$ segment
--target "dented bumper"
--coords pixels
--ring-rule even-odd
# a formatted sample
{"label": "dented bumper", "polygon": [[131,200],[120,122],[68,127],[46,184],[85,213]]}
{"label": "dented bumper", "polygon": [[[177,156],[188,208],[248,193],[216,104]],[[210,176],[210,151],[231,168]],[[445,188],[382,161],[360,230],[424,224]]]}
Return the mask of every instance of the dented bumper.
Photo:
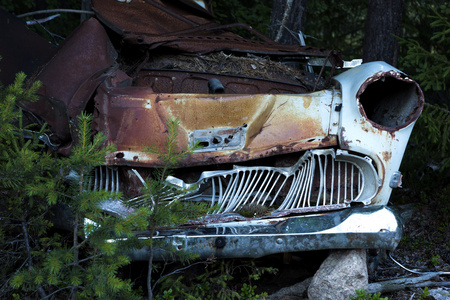
{"label": "dented bumper", "polygon": [[[154,238],[172,246],[176,249],[195,253],[204,259],[212,256],[220,258],[255,258],[277,253],[303,251],[334,249],[363,249],[370,248],[394,250],[400,241],[403,230],[403,223],[395,210],[385,206],[376,206],[374,207],[359,207],[321,214],[308,215],[285,218],[263,219],[212,224],[193,229],[179,229],[166,232],[162,231]],[[146,248],[133,250],[130,255],[133,260],[147,260],[149,253]],[[156,250],[154,259],[162,259],[165,253],[160,250]],[[149,238],[144,233],[138,237],[143,240]]]}

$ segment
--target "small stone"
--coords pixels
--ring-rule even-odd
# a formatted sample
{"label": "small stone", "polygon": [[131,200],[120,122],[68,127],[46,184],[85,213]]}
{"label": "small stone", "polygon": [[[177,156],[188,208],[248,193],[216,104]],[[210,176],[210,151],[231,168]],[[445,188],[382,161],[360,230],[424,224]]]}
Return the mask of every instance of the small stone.
{"label": "small stone", "polygon": [[268,300],[300,300],[304,299],[303,295],[310,284],[312,279],[313,278],[308,278],[303,281],[292,286],[283,288],[271,295],[266,298]]}

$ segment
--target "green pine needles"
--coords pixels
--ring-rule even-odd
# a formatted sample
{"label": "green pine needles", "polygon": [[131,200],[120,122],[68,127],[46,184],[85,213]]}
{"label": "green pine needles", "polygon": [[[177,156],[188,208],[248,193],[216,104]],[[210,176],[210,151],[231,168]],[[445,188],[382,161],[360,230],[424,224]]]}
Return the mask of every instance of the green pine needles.
{"label": "green pine needles", "polygon": [[424,45],[413,39],[400,39],[400,44],[407,48],[407,55],[401,60],[404,66],[414,71],[416,79],[425,91],[430,90],[438,91],[441,90],[446,90],[450,81],[450,42],[449,38],[450,32],[450,18],[448,17],[450,13],[450,6],[442,4],[432,9],[434,14],[429,17],[433,20],[430,25],[433,32],[428,44]]}
{"label": "green pine needles", "polygon": [[166,123],[166,143],[162,149],[150,146],[145,149],[148,152],[157,154],[162,163],[161,167],[155,169],[152,177],[146,180],[142,191],[144,195],[137,200],[130,201],[129,205],[147,212],[147,230],[150,238],[141,242],[141,246],[147,247],[149,254],[147,282],[148,299],[152,299],[155,287],[159,280],[154,281],[152,278],[152,273],[156,267],[153,262],[154,258],[154,250],[157,248],[162,249],[170,256],[187,262],[196,257],[187,253],[161,243],[153,239],[155,233],[159,228],[172,227],[183,223],[190,219],[194,219],[205,215],[212,208],[203,203],[190,203],[181,201],[182,196],[188,191],[174,186],[166,181],[167,176],[171,175],[172,170],[182,158],[190,154],[198,145],[184,149],[179,149],[178,143],[179,119],[169,119]]}
{"label": "green pine needles", "polygon": [[[0,272],[0,298],[11,298],[12,291],[10,285],[11,274],[17,269],[30,273],[40,258],[40,253],[37,246],[39,237],[52,225],[46,216],[48,211],[48,203],[38,198],[29,196],[25,191],[28,185],[53,168],[53,160],[51,156],[42,152],[42,146],[38,138],[44,131],[46,127],[31,131],[29,126],[24,126],[22,120],[22,112],[18,105],[28,101],[38,100],[34,94],[40,87],[39,83],[30,84],[26,82],[26,77],[24,73],[17,73],[14,84],[7,87],[0,86],[0,219],[1,223],[0,232],[0,258],[2,265]],[[36,286],[40,296],[44,295],[43,291],[38,282]]]}
{"label": "green pine needles", "polygon": [[159,300],[187,299],[191,300],[200,299],[217,299],[221,300],[242,299],[251,300],[264,299],[268,296],[266,292],[261,293],[257,293],[257,287],[254,283],[266,275],[272,274],[273,275],[277,273],[278,269],[271,267],[265,267],[257,266],[253,260],[229,259],[231,260],[218,260],[211,262],[206,266],[201,274],[187,272],[183,275],[173,274],[162,281],[161,285],[164,291],[156,297]]}
{"label": "green pine needles", "polygon": [[[59,172],[29,185],[26,190],[29,196],[44,198],[51,204],[59,204],[70,209],[71,239],[60,239],[53,237],[57,247],[53,249],[46,249],[46,255],[40,260],[40,264],[30,271],[22,270],[15,275],[12,281],[12,287],[26,289],[30,282],[44,286],[48,293],[47,297],[58,294],[67,296],[72,299],[96,298],[103,299],[110,299],[119,296],[133,299],[132,285],[130,280],[118,278],[118,270],[130,261],[120,244],[107,242],[112,233],[124,235],[131,235],[133,222],[128,219],[121,219],[104,214],[99,207],[100,202],[113,198],[120,199],[120,194],[102,191],[95,191],[89,188],[89,183],[95,167],[102,164],[107,153],[114,150],[113,146],[102,147],[106,137],[101,133],[91,136],[91,128],[92,116],[82,113],[78,118],[78,143],[73,149],[72,155],[67,158],[60,158],[56,161]],[[86,222],[87,219],[95,222]]]}
{"label": "green pine needles", "polygon": [[[46,130],[45,126],[36,130],[36,125],[26,127],[22,123],[22,112],[18,105],[28,101],[36,100],[35,92],[40,87],[39,83],[28,84],[24,73],[19,73],[11,86],[0,89],[0,219],[2,223],[0,230],[0,257],[2,261],[1,275],[0,299],[29,297],[43,299],[67,298],[76,299],[93,298],[104,299],[121,298],[132,299],[136,298],[130,280],[120,278],[119,269],[129,263],[129,258],[125,255],[126,245],[106,242],[112,233],[129,236],[139,223],[134,221],[139,217],[139,213],[127,219],[121,219],[105,215],[97,205],[102,201],[112,198],[120,199],[120,195],[99,191],[92,191],[89,187],[89,181],[94,168],[102,164],[106,153],[113,150],[112,146],[103,147],[105,137],[101,134],[92,135],[91,128],[92,117],[84,113],[78,117],[78,144],[74,147],[72,156],[65,158],[61,158],[47,151],[39,138]],[[71,236],[51,228],[54,220],[65,221],[71,228]],[[95,225],[85,222],[86,218],[95,221]],[[54,207],[64,208],[64,215]]]}

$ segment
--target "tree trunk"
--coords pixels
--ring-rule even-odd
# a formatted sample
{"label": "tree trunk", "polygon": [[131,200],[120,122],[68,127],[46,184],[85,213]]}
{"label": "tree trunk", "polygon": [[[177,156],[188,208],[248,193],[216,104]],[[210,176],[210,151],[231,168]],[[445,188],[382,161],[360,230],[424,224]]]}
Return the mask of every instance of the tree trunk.
{"label": "tree trunk", "polygon": [[[153,294],[152,279],[153,259],[153,247],[151,244],[149,247],[149,257],[148,264],[147,283],[147,287],[148,295],[147,299],[150,300],[154,299],[153,298]],[[153,236],[152,234],[151,237]]]}
{"label": "tree trunk", "polygon": [[401,32],[401,28],[403,5],[404,0],[369,0],[364,41],[363,46],[363,62],[376,61],[384,61],[394,66],[397,66],[398,54],[399,50],[397,38],[394,36],[400,36]]}
{"label": "tree trunk", "polygon": [[302,31],[304,27],[304,14],[307,0],[273,0],[273,6],[270,25],[270,37],[275,41],[282,44],[296,45],[300,45],[300,41],[298,35],[299,31]]}

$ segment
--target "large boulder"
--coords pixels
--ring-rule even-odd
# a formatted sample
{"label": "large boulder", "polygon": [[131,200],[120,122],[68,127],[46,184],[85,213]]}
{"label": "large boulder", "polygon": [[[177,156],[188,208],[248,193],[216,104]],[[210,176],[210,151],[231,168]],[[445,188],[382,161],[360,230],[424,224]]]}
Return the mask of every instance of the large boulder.
{"label": "large boulder", "polygon": [[367,289],[368,285],[368,274],[366,260],[366,250],[341,250],[332,252],[326,260],[322,264],[319,269],[313,277],[312,281],[308,289],[308,299],[313,300],[348,300],[351,296],[356,295],[355,290],[360,289]]}

